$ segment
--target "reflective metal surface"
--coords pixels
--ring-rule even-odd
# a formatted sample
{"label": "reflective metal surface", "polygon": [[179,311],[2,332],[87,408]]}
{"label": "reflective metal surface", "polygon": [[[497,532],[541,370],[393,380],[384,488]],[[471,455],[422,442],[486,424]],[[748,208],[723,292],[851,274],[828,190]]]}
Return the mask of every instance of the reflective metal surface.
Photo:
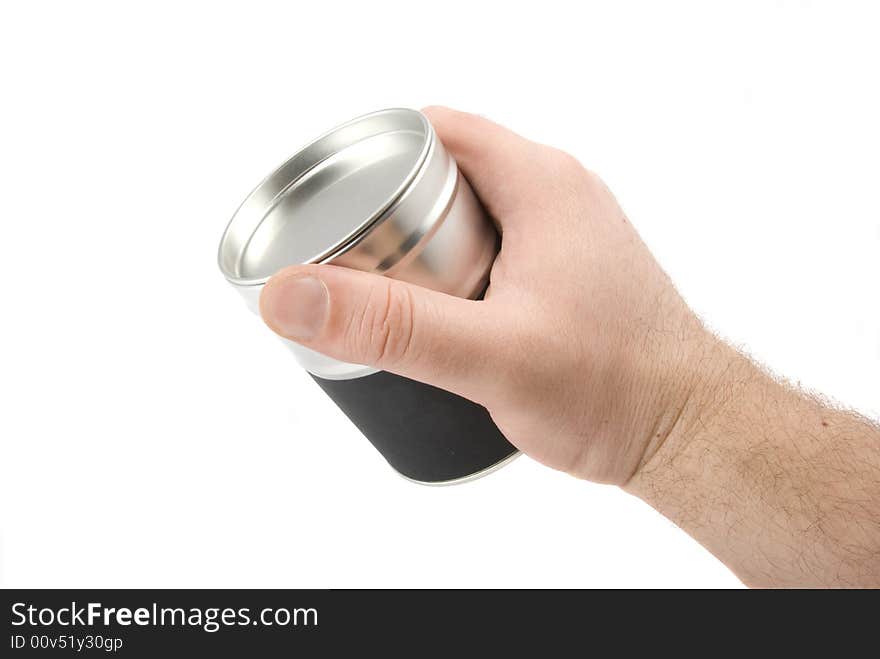
{"label": "reflective metal surface", "polygon": [[478,480],[499,470],[521,455],[521,451],[517,450],[510,455],[496,463],[484,469],[460,478],[444,481],[436,481],[430,482],[417,480],[404,475],[396,471],[397,475],[406,480],[416,484],[434,487],[442,487],[463,484]]}
{"label": "reflective metal surface", "polygon": [[[476,297],[485,287],[498,246],[498,236],[468,184],[422,113],[407,109],[389,109],[365,115],[328,132],[297,153],[260,183],[237,210],[221,239],[218,260],[223,275],[240,290],[255,311],[260,287],[278,270],[290,264],[329,263],[392,277],[461,297]],[[368,367],[341,363],[289,342],[300,363],[314,374],[331,379],[359,377],[376,371]]]}

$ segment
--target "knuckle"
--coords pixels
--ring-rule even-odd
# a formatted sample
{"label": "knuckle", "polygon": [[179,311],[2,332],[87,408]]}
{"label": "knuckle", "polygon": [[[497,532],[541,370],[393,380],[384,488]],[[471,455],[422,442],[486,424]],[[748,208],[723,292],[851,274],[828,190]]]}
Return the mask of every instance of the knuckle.
{"label": "knuckle", "polygon": [[362,356],[367,363],[391,366],[407,359],[411,351],[414,328],[414,301],[408,288],[394,281],[383,285],[377,285],[372,288],[365,302],[358,327],[352,338],[354,342],[353,352]]}
{"label": "knuckle", "polygon": [[566,174],[581,174],[585,172],[584,168],[578,159],[569,153],[565,151],[551,147],[551,161],[553,166],[558,172]]}
{"label": "knuckle", "polygon": [[545,174],[553,180],[568,187],[592,186],[596,177],[593,173],[586,169],[576,157],[569,153],[553,147],[545,147],[546,151],[543,160]]}

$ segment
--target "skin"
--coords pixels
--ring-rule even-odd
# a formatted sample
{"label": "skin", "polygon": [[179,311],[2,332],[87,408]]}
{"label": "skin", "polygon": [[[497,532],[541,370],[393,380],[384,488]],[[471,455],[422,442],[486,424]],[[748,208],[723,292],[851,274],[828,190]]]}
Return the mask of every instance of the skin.
{"label": "skin", "polygon": [[265,322],[277,333],[339,360],[370,365],[447,389],[484,405],[510,442],[541,463],[582,479],[614,484],[639,497],[687,531],[750,586],[880,586],[880,429],[865,418],[828,406],[774,378],[706,330],[675,289],[605,185],[567,153],[529,141],[484,118],[434,106],[424,111],[498,226],[503,241],[484,301],[464,300],[379,276],[327,265],[294,266],[280,271],[264,288],[260,304]]}

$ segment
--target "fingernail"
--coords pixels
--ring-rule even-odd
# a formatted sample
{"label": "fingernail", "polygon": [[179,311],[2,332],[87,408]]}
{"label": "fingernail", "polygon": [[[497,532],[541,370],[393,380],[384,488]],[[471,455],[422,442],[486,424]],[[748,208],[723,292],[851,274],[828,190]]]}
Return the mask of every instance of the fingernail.
{"label": "fingernail", "polygon": [[307,341],[316,337],[324,325],[329,304],[328,292],[323,282],[311,276],[296,276],[286,278],[264,289],[263,312],[268,324],[281,334],[293,340]]}

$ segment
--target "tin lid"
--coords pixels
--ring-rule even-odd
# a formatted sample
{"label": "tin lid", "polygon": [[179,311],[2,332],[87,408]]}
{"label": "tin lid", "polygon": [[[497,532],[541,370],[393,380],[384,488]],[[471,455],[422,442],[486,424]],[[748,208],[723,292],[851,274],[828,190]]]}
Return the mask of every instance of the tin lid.
{"label": "tin lid", "polygon": [[434,132],[426,118],[418,111],[406,109],[388,109],[362,116],[332,130],[305,147],[264,179],[248,196],[233,216],[221,240],[218,258],[223,275],[232,283],[240,286],[261,285],[278,270],[288,265],[326,262],[350,248],[391,210],[415,180],[434,144]]}

